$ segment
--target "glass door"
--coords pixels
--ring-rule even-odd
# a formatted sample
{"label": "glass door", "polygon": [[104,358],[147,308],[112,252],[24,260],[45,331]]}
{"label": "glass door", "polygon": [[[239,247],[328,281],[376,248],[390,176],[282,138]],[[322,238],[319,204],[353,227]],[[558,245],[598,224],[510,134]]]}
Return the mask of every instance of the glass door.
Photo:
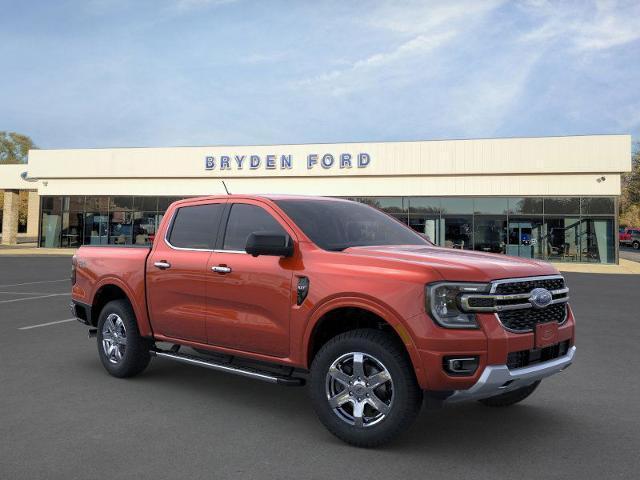
{"label": "glass door", "polygon": [[508,229],[508,236],[507,255],[516,256],[527,258],[542,258],[541,246],[542,244],[542,224],[540,220],[534,219],[517,219],[509,221]]}
{"label": "glass door", "polygon": [[103,245],[108,243],[108,222],[109,218],[107,214],[91,213],[85,213],[85,221],[84,228],[85,226],[84,244],[93,245]]}
{"label": "glass door", "polygon": [[580,261],[587,263],[615,263],[615,247],[613,231],[614,228],[612,219],[600,218],[593,218],[585,219],[581,219],[579,234],[580,242]]}
{"label": "glass door", "polygon": [[550,261],[565,262],[578,262],[581,249],[581,222],[579,218],[573,217],[545,217],[546,232],[544,239],[547,259]]}

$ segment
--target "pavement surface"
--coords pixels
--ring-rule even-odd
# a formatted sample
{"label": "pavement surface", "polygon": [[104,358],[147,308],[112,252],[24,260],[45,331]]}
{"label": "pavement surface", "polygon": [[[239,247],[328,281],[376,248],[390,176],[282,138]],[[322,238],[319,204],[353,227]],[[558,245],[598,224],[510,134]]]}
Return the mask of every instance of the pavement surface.
{"label": "pavement surface", "polygon": [[0,257],[0,262],[0,479],[226,479],[429,478],[518,479],[570,479],[637,478],[640,467],[640,388],[636,365],[640,340],[639,310],[636,296],[640,290],[640,275],[616,275],[566,274],[578,323],[577,361],[569,370],[544,381],[538,391],[523,403],[506,409],[492,409],[473,402],[437,409],[424,409],[414,427],[392,445],[372,451],[347,446],[328,433],[316,418],[307,399],[307,388],[286,388],[154,358],[149,368],[137,378],[122,380],[108,376],[98,360],[95,340],[87,339],[87,328],[69,318],[69,257]]}
{"label": "pavement surface", "polygon": [[620,250],[620,258],[635,262],[640,262],[640,250],[636,250],[630,247],[623,247],[621,246],[619,252]]}

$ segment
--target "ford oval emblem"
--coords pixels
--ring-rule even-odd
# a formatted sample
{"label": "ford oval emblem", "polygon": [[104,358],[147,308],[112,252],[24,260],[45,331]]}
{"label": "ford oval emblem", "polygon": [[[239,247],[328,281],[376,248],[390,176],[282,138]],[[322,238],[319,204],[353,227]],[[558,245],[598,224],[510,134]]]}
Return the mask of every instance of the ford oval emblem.
{"label": "ford oval emblem", "polygon": [[544,288],[535,288],[530,292],[529,302],[536,308],[544,308],[551,304],[553,299],[552,295],[550,291]]}

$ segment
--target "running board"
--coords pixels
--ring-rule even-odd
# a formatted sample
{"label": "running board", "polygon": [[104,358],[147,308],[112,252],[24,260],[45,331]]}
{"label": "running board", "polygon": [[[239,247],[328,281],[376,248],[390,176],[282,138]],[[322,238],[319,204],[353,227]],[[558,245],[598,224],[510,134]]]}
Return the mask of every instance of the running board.
{"label": "running board", "polygon": [[305,384],[305,380],[301,378],[277,375],[269,372],[245,367],[240,367],[229,364],[223,364],[212,361],[193,355],[177,353],[161,350],[149,350],[152,356],[171,359],[180,362],[203,367],[218,371],[224,372],[277,384],[288,386],[301,386]]}

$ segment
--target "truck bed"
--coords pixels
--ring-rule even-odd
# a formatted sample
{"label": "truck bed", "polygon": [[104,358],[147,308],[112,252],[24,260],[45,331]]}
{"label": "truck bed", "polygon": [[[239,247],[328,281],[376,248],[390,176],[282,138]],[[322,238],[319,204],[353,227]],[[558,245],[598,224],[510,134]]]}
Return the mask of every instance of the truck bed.
{"label": "truck bed", "polygon": [[[72,292],[74,300],[81,302],[87,305],[96,305],[96,299],[105,285],[114,285],[121,289],[131,301],[136,316],[139,320],[141,334],[150,336],[151,332],[146,306],[146,292],[145,283],[146,261],[151,250],[151,246],[130,245],[126,246],[104,245],[82,246],[75,255],[77,280]],[[100,313],[93,311],[93,316]]]}

